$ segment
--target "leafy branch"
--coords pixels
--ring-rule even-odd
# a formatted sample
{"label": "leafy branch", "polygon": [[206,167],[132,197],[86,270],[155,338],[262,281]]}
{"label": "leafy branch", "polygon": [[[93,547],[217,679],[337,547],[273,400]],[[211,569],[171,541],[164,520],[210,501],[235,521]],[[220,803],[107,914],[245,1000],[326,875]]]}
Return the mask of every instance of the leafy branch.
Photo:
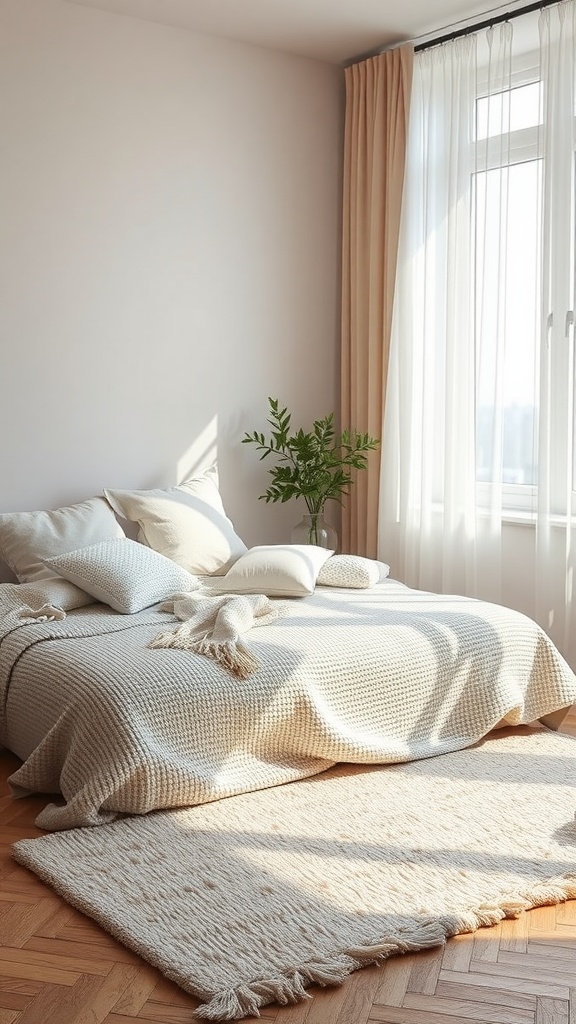
{"label": "leafy branch", "polygon": [[366,469],[368,452],[377,448],[381,442],[365,433],[345,431],[336,436],[333,412],[315,421],[307,433],[301,428],[291,433],[291,415],[286,408],[280,408],[278,399],[268,398],[270,415],[266,421],[272,429],[268,438],[261,432],[245,433],[242,443],[254,444],[261,453],[260,460],[274,455],[278,463],[269,470],[273,481],[260,498],[268,502],[285,502],[302,496],[311,515],[322,513],[326,500],[333,499],[341,504],[352,480],[352,470]]}

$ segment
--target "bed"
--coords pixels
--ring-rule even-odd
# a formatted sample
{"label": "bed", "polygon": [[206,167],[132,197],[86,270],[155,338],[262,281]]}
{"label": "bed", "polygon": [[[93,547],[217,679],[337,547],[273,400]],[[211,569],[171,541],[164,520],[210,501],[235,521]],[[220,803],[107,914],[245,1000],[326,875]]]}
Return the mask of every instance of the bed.
{"label": "bed", "polygon": [[62,793],[39,814],[37,825],[50,830],[101,824],[120,814],[142,814],[160,808],[196,804],[317,774],[337,762],[384,763],[432,756],[471,745],[500,723],[528,723],[576,703],[576,679],[544,633],[528,618],[499,606],[414,591],[395,581],[386,580],[362,591],[317,587],[312,595],[283,601],[283,614],[274,622],[249,633],[249,644],[261,667],[240,681],[209,659],[186,650],[152,649],[147,644],[176,617],[154,607],[129,616],[95,604],[69,613],[65,619],[12,626],[0,639],[1,741],[24,762],[10,778],[13,795]]}
{"label": "bed", "polygon": [[[469,598],[419,592],[385,575],[381,563],[351,559],[367,576],[350,584],[350,563],[344,576],[330,574],[339,556],[288,545],[231,550],[230,537],[219,555],[224,572],[190,572],[143,536],[139,541],[116,535],[117,519],[96,505],[112,533],[82,546],[61,531],[40,560],[43,576],[0,587],[0,742],[23,762],[9,780],[14,797],[40,792],[54,796],[36,820],[47,831],[98,825],[125,814],[143,814],[162,808],[199,804],[313,775],[339,762],[376,764],[430,757],[472,745],[500,724],[518,725],[541,719],[553,724],[576,699],[576,677],[542,629],[532,620],[513,610]],[[168,595],[186,596],[186,580],[207,604],[233,596],[266,594],[274,614],[241,637],[253,662],[243,679],[197,649],[152,645],[158,636],[172,635],[186,624]],[[2,552],[18,563],[5,535],[21,528],[20,518],[0,525]]]}

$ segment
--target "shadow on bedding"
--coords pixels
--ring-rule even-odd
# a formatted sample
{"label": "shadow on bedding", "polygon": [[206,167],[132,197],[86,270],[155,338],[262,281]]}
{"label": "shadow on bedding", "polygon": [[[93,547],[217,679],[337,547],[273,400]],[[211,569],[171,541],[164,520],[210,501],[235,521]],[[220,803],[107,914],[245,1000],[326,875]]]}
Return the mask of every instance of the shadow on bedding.
{"label": "shadow on bedding", "polygon": [[[416,593],[422,603],[433,601],[435,610],[419,610],[408,592],[408,596],[392,594],[392,602],[406,601],[406,612],[384,606],[368,593],[357,596],[344,613],[323,618],[319,626],[324,629],[349,627],[388,629],[396,647],[391,653],[390,672],[401,678],[403,669],[415,679],[422,674],[422,661],[427,661],[428,676],[433,682],[407,737],[411,757],[417,758],[469,746],[500,724],[525,725],[576,702],[576,677],[547,635],[535,621],[512,609],[459,596]],[[329,612],[333,609],[333,601],[316,591],[315,602]],[[419,749],[424,734],[430,747],[426,753]],[[415,707],[416,696],[409,691],[405,701]],[[456,603],[463,609],[443,610],[443,606]],[[484,609],[484,617],[476,612]]]}

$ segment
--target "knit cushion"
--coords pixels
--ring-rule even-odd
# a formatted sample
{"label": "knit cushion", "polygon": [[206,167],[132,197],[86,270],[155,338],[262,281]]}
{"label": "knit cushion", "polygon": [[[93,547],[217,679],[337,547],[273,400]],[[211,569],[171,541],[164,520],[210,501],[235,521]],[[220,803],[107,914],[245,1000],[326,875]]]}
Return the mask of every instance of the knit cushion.
{"label": "knit cushion", "polygon": [[46,560],[47,566],[90,594],[97,600],[124,614],[134,613],[179,593],[185,593],[197,588],[199,584],[195,576],[157,552],[128,538],[105,541]]}
{"label": "knit cushion", "polygon": [[326,561],[320,570],[317,580],[317,585],[358,589],[371,587],[388,576],[390,568],[386,563],[360,556],[343,554],[345,555],[334,555]]}

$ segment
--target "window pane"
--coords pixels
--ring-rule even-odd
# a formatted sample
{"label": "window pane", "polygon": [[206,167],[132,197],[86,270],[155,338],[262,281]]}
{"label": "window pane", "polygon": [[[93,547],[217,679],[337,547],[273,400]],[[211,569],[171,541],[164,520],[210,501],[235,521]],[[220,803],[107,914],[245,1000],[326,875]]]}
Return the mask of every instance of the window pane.
{"label": "window pane", "polygon": [[478,99],[476,105],[476,137],[478,141],[491,137],[535,126],[541,123],[540,104],[540,81]]}
{"label": "window pane", "polygon": [[537,448],[536,444],[538,343],[540,314],[538,213],[540,190],[539,161],[535,160],[477,174],[475,182],[476,203],[475,244],[476,271],[477,417],[477,480],[530,485],[537,483]]}

